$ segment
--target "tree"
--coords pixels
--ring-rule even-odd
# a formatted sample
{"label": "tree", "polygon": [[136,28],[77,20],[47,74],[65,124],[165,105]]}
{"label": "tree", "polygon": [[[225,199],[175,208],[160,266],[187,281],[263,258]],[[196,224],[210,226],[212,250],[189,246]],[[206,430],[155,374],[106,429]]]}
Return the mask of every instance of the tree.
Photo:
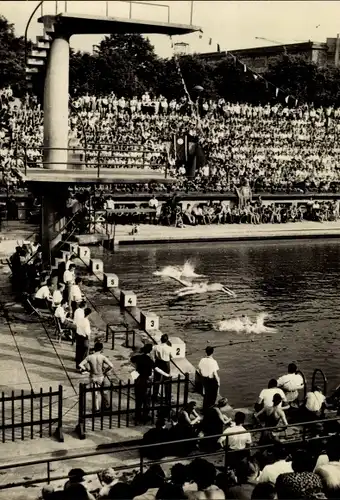
{"label": "tree", "polygon": [[26,89],[25,72],[25,42],[23,37],[16,37],[13,24],[9,23],[5,17],[0,15],[0,82],[2,87],[11,86],[15,95],[19,96],[23,94]]}

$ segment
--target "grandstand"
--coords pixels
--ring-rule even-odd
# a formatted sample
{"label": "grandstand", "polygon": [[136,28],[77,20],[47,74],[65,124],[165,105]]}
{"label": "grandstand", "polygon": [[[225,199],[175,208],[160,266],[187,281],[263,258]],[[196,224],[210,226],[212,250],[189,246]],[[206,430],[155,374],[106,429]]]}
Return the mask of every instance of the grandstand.
{"label": "grandstand", "polygon": [[[129,100],[119,96],[85,96],[75,98],[70,109],[69,126],[70,147],[82,152],[79,167],[88,169],[102,167],[120,169],[136,169],[147,172],[160,171],[176,178],[175,188],[180,191],[207,192],[228,192],[239,186],[244,178],[248,179],[253,190],[260,192],[336,192],[339,180],[340,158],[338,141],[340,130],[340,110],[331,108],[316,108],[312,106],[286,107],[278,104],[262,106],[223,102],[203,101],[198,129],[197,118],[183,99],[169,102],[163,97],[153,98],[147,95]],[[3,99],[4,119],[0,154],[7,179],[17,177],[17,170],[42,167],[43,113],[36,101],[25,99],[17,106],[9,107]],[[186,156],[176,154],[174,143],[185,136],[193,136],[198,139],[205,155],[205,161],[196,171],[193,179],[186,176]]]}

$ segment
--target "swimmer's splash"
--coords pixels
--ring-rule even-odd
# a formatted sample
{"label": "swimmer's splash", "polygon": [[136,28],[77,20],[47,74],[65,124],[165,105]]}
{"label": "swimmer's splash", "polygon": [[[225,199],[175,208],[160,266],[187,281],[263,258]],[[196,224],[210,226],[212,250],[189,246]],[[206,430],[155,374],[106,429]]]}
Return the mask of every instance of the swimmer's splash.
{"label": "swimmer's splash", "polygon": [[156,276],[168,277],[180,283],[183,287],[175,292],[175,294],[179,299],[191,295],[202,294],[208,292],[222,292],[232,297],[236,297],[235,293],[224,285],[220,283],[208,283],[207,281],[203,281],[194,283],[193,280],[196,278],[200,278],[205,276],[195,272],[195,267],[190,261],[186,261],[183,266],[167,266],[160,270],[155,271],[153,274]]}
{"label": "swimmer's splash", "polygon": [[228,331],[240,333],[249,333],[257,334],[270,333],[274,333],[278,330],[275,328],[265,326],[265,321],[269,316],[265,313],[260,313],[256,318],[256,322],[252,322],[250,318],[247,316],[238,317],[233,319],[219,321],[214,325],[214,329],[218,331]]}
{"label": "swimmer's splash", "polygon": [[204,277],[204,275],[198,274],[195,271],[195,267],[191,261],[187,260],[183,266],[166,266],[160,270],[156,270],[153,275],[180,279],[183,278],[191,278],[196,279],[194,278]]}

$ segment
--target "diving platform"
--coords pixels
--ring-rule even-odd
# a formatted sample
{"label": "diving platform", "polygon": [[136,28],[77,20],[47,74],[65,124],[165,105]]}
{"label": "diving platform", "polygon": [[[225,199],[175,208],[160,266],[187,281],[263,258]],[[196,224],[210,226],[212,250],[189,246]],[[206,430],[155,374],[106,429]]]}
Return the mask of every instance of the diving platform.
{"label": "diving platform", "polygon": [[53,183],[72,185],[73,184],[110,184],[118,182],[131,183],[136,183],[140,182],[145,183],[172,183],[176,180],[173,177],[165,176],[164,171],[133,168],[126,169],[120,168],[100,168],[99,173],[97,168],[90,168],[83,170],[68,169],[60,170],[38,168],[36,169],[28,169],[24,177],[25,182],[32,184]]}
{"label": "diving platform", "polygon": [[53,16],[46,15],[39,18],[38,22],[42,23],[46,26],[51,26],[51,30],[62,30],[70,35],[121,33],[159,34],[173,36],[184,35],[199,31],[201,28],[192,25],[188,25],[166,22],[147,21],[143,20],[119,18],[114,17],[89,15],[69,13],[61,13]]}

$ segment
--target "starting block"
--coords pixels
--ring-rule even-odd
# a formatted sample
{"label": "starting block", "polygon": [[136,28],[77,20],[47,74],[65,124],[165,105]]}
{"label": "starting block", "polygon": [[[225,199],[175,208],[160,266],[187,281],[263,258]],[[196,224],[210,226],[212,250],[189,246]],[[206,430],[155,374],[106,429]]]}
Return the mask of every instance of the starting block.
{"label": "starting block", "polygon": [[149,313],[141,311],[140,318],[141,328],[147,331],[152,330],[159,330],[159,318],[157,315],[153,313]]}
{"label": "starting block", "polygon": [[120,305],[123,307],[136,307],[137,303],[137,298],[134,292],[130,291],[121,291],[120,298]]}
{"label": "starting block", "polygon": [[79,246],[78,249],[78,257],[81,259],[90,261],[90,249],[87,247],[83,246]]}
{"label": "starting block", "polygon": [[186,345],[184,341],[178,337],[172,337],[169,339],[172,345],[172,355],[174,359],[179,358],[185,358],[186,356]]}
{"label": "starting block", "polygon": [[117,275],[112,273],[108,274],[104,274],[104,287],[107,288],[117,288],[119,285],[119,279]]}
{"label": "starting block", "polygon": [[93,273],[103,273],[104,269],[104,265],[102,260],[100,259],[91,259],[90,262],[90,268]]}

